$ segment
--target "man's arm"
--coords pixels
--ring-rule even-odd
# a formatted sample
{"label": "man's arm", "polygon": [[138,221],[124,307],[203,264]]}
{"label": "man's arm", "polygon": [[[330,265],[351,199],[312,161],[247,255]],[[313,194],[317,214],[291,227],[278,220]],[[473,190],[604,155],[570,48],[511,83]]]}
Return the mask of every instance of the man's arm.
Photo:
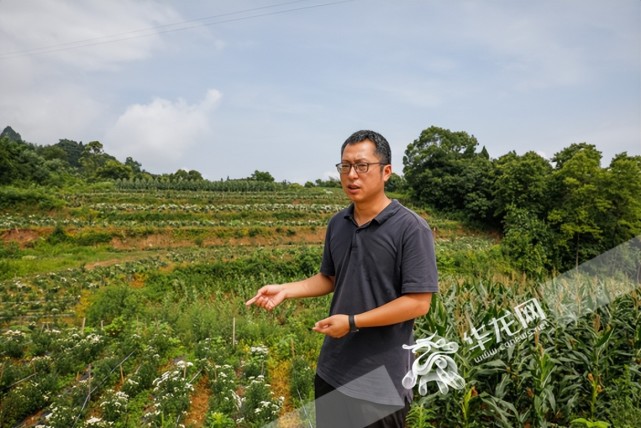
{"label": "man's arm", "polygon": [[254,305],[270,310],[276,307],[286,299],[322,296],[331,293],[334,289],[334,278],[320,273],[304,280],[284,284],[274,285],[268,285],[259,289],[256,295],[245,303],[247,306]]}
{"label": "man's arm", "polygon": [[[386,326],[402,322],[425,315],[429,310],[431,302],[432,293],[414,293],[403,295],[383,305],[368,311],[358,314],[354,314],[354,320],[356,327],[361,328]],[[330,336],[335,338],[339,338],[349,333],[350,328],[347,314],[337,314],[319,321],[314,326],[313,330]]]}
{"label": "man's arm", "polygon": [[413,293],[403,295],[381,306],[360,314],[355,314],[354,318],[356,326],[360,328],[384,326],[399,323],[425,315],[429,310],[431,302],[432,293]]}

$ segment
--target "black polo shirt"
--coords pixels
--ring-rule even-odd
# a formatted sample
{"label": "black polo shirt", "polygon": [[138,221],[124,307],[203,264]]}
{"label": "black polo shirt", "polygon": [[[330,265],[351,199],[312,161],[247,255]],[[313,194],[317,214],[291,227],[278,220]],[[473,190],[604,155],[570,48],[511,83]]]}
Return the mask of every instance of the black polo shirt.
{"label": "black polo shirt", "polygon": [[[438,281],[432,233],[426,221],[415,213],[402,205],[394,199],[383,211],[368,223],[359,227],[354,219],[352,205],[333,216],[328,225],[321,268],[322,275],[335,276],[335,287],[329,314],[358,314],[378,307],[408,293],[438,292]],[[326,382],[350,396],[379,403],[403,405],[398,399],[411,399],[411,391],[404,388],[401,383],[403,376],[409,371],[413,357],[410,351],[402,348],[403,344],[413,344],[413,319],[405,322],[383,327],[366,328],[338,339],[325,338],[318,361],[317,372]]]}

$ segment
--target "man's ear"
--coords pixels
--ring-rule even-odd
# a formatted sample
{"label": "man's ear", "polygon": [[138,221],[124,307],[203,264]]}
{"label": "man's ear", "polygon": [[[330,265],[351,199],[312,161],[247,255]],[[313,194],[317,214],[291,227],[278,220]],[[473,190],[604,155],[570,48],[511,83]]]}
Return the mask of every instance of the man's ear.
{"label": "man's ear", "polygon": [[384,166],[383,171],[383,177],[385,182],[387,182],[391,176],[392,172],[392,165],[390,164],[388,164]]}

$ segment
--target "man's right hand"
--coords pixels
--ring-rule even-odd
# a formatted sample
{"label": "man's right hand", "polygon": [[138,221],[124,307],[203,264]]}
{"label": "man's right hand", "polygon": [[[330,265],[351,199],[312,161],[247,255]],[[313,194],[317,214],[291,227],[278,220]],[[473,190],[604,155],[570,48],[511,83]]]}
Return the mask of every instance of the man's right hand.
{"label": "man's right hand", "polygon": [[285,287],[282,285],[268,285],[259,289],[256,295],[245,303],[246,306],[255,305],[263,308],[269,310],[273,309],[285,300],[286,296]]}

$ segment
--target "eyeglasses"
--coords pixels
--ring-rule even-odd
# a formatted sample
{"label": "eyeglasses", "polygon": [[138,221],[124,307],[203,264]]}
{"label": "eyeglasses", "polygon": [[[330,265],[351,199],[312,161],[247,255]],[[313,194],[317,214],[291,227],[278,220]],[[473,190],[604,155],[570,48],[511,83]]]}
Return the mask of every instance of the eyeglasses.
{"label": "eyeglasses", "polygon": [[353,166],[357,173],[364,173],[368,172],[370,165],[381,164],[386,165],[385,163],[381,162],[367,163],[369,162],[360,162],[355,164],[347,163],[340,163],[336,164],[337,171],[341,174],[348,174]]}

